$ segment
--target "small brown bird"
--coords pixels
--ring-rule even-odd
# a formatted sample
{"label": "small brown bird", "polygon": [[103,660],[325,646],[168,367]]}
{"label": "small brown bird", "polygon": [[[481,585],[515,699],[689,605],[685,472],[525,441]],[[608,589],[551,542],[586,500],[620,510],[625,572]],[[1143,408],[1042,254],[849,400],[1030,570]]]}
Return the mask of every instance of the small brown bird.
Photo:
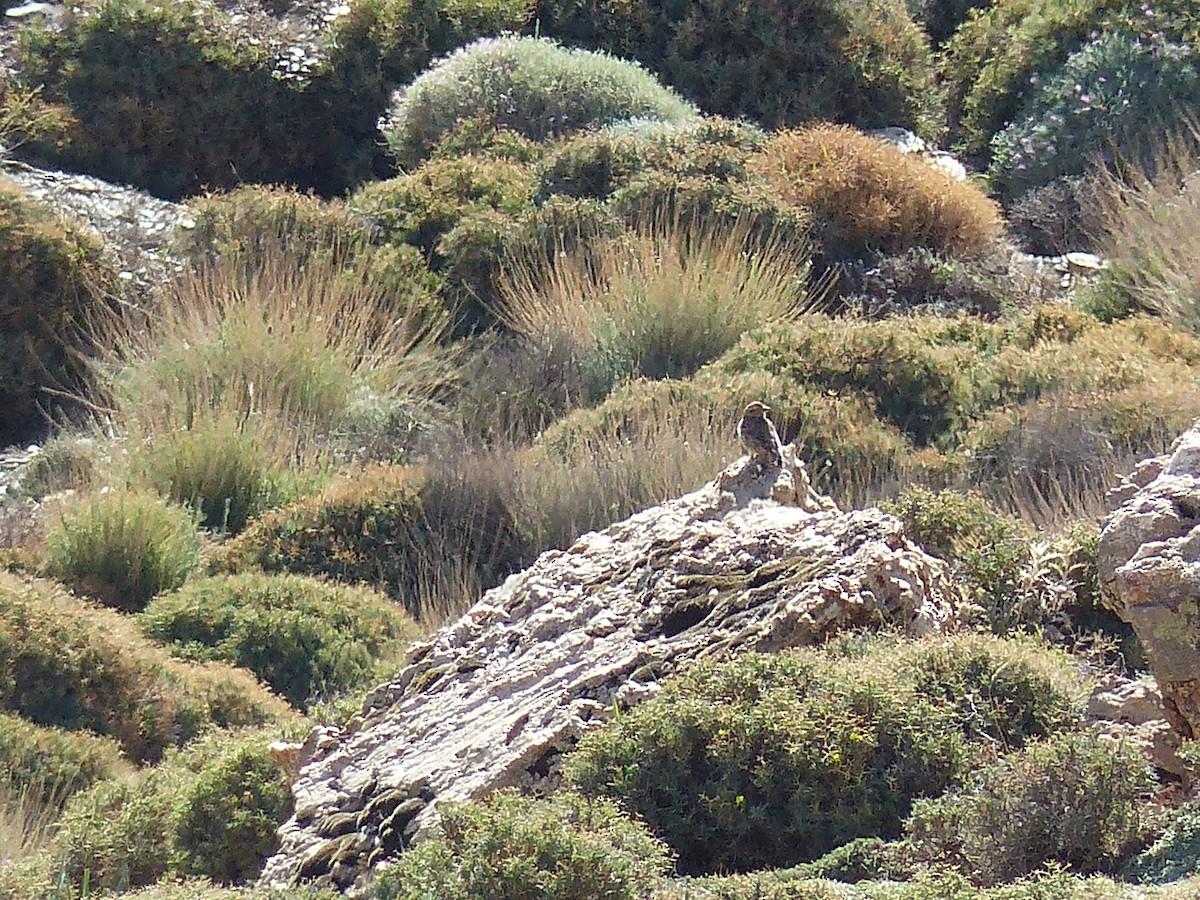
{"label": "small brown bird", "polygon": [[775,427],[765,415],[771,408],[758,400],[747,405],[742,418],[737,428],[737,433],[752,460],[761,466],[782,467],[782,453],[781,442]]}

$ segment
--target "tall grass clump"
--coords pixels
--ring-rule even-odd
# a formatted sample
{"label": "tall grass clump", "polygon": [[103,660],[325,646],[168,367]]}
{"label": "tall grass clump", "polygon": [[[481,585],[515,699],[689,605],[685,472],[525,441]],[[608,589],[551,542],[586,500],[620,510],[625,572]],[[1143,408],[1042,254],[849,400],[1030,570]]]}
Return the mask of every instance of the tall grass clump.
{"label": "tall grass clump", "polygon": [[483,119],[536,141],[584,128],[601,126],[627,119],[642,118],[678,122],[698,116],[696,108],[665,87],[639,65],[596,52],[566,48],[548,39],[505,36],[483,39],[462,48],[436,63],[399,94],[383,129],[390,148],[400,161],[410,163],[426,157],[437,140],[465,119]]}
{"label": "tall grass clump", "polygon": [[206,526],[236,531],[262,509],[288,497],[296,479],[312,468],[354,409],[370,404],[418,409],[449,379],[449,363],[434,348],[447,317],[427,294],[391,291],[369,270],[341,270],[332,254],[312,254],[304,263],[279,246],[260,253],[227,256],[182,274],[153,309],[106,320],[99,329],[112,353],[97,368],[104,377],[116,424],[135,448],[131,461],[135,476],[177,500],[197,508]]}
{"label": "tall grass clump", "polygon": [[64,513],[62,520],[49,531],[47,565],[50,573],[80,593],[90,596],[109,606],[129,612],[141,610],[156,594],[180,587],[199,562],[201,543],[194,515],[149,491],[119,489],[94,493]]}
{"label": "tall grass clump", "polygon": [[1101,200],[1099,252],[1111,262],[1095,294],[1085,300],[1092,311],[1103,318],[1114,318],[1140,311],[1152,313],[1194,331],[1200,326],[1200,283],[1194,263],[1200,251],[1200,187],[1194,174],[1200,166],[1200,152],[1197,148],[1196,131],[1169,136],[1144,170],[1153,173],[1123,179],[1111,173],[1102,176],[1099,191]]}
{"label": "tall grass clump", "polygon": [[815,303],[807,285],[809,266],[806,246],[777,236],[758,241],[745,224],[722,230],[695,218],[659,217],[628,233],[567,251],[518,259],[502,281],[500,321],[538,345],[565,338],[577,349],[585,376],[592,376],[591,399],[602,399],[618,382],[636,377],[657,379],[686,377],[733,346],[745,331],[770,322],[794,319]]}

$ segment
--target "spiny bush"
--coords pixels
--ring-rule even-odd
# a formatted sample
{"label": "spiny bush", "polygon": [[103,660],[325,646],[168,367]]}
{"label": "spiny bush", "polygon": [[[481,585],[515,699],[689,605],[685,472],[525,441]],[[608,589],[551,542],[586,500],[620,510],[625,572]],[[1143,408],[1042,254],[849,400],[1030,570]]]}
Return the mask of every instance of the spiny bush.
{"label": "spiny bush", "polygon": [[1041,256],[1052,256],[1093,248],[1102,231],[1102,205],[1103,181],[1093,176],[1066,176],[1024,193],[1007,207],[1006,220],[1009,231],[1026,252]]}
{"label": "spiny bush", "polygon": [[529,799],[503,792],[485,800],[450,806],[442,811],[442,836],[401,854],[396,866],[374,880],[368,895],[376,900],[421,900],[428,897],[536,897],[545,900],[631,900],[649,896],[671,867],[667,850],[643,827],[605,799],[592,800],[561,792],[544,799]]}
{"label": "spiny bush", "polygon": [[812,652],[774,656],[747,655],[723,664],[701,664],[665,686],[657,696],[584,738],[565,764],[569,782],[581,790],[617,798],[642,818],[679,856],[679,870],[688,874],[785,866],[813,858],[857,836],[895,836],[914,798],[944,789],[962,769],[967,757],[966,741],[952,723],[948,708],[890,683],[865,677],[861,660],[851,667]]}
{"label": "spiny bush", "polygon": [[120,489],[96,492],[71,505],[48,534],[47,571],[80,593],[93,597],[108,606],[128,612],[139,611],[158,594],[178,588],[199,563],[201,546],[195,515],[147,491]]}
{"label": "spiny bush", "polygon": [[415,625],[391,601],[375,592],[300,576],[250,573],[199,579],[174,592],[158,597],[137,619],[146,635],[165,644],[172,654],[190,661],[222,661],[246,668],[294,706],[303,708],[317,693],[336,693],[358,686],[376,673],[379,658],[394,658],[416,635]]}
{"label": "spiny bush", "polygon": [[835,301],[840,309],[873,318],[881,318],[913,312],[940,314],[964,313],[992,318],[1028,304],[1030,300],[1013,283],[1004,257],[959,259],[945,257],[918,246],[904,253],[866,261],[851,269],[845,293]]}
{"label": "spiny bush", "polygon": [[1147,800],[1153,781],[1149,766],[1136,750],[1088,732],[1068,732],[1044,738],[974,770],[963,787],[936,799],[918,801],[906,826],[908,836],[925,859],[956,866],[980,884],[998,884],[1034,872],[1049,863],[1060,863],[1082,873],[1110,871],[1140,838],[1140,806]]}
{"label": "spiny bush", "polygon": [[101,257],[100,244],[91,236],[37,204],[10,181],[0,179],[0,445],[15,443],[43,429],[46,412],[77,408],[62,398],[84,387],[88,372],[81,358],[91,346],[86,325],[105,306],[116,281]]}
{"label": "spiny bush", "polygon": [[982,604],[993,627],[1002,631],[1014,625],[1011,607],[1033,536],[1025,526],[1013,517],[994,510],[981,495],[972,492],[934,491],[920,485],[909,488],[885,508],[899,516],[905,524],[905,533],[929,552],[949,562],[954,573],[975,601]]}
{"label": "spiny bush", "polygon": [[1063,176],[1082,175],[1094,167],[1147,158],[1182,112],[1200,105],[1200,77],[1192,49],[1172,41],[1146,39],[1132,32],[1108,31],[1072,55],[1057,72],[1041,81],[1022,114],[991,141],[992,160],[988,181],[1001,198],[1012,199]]}
{"label": "spiny bush", "polygon": [[599,0],[589,3],[564,3],[540,0],[534,14],[543,32],[568,43],[604,50],[638,61],[709,113],[759,121],[769,128],[820,118],[870,127],[893,125],[931,129],[937,112],[928,42],[900,2],[853,3],[842,0],[771,1],[752,4],[713,0],[680,4],[655,0]]}
{"label": "spiny bush", "polygon": [[913,799],[938,793],[967,771],[975,747],[1019,746],[1027,739],[1071,727],[1079,720],[1085,689],[1065,653],[969,634],[918,641],[856,637],[825,648],[773,656],[745,655],[729,662],[700,665],[664,685],[661,694],[586,737],[566,761],[567,780],[584,791],[615,797],[640,816],[679,854],[679,868],[685,873],[784,866],[813,859],[859,836],[896,837]]}
{"label": "spiny bush", "polygon": [[149,884],[164,876],[202,876],[225,883],[242,883],[256,878],[266,858],[278,848],[277,828],[291,811],[292,800],[286,777],[267,752],[267,738],[260,733],[215,733],[184,751],[171,753],[161,764],[130,779],[102,782],[91,790],[76,796],[64,811],[57,840],[64,877],[77,888],[86,881],[92,889],[135,888]]}
{"label": "spiny bush", "polygon": [[39,801],[60,806],[74,794],[101,780],[123,773],[128,765],[122,760],[119,746],[112,739],[35,724],[19,716],[0,712],[0,785],[14,791],[25,791],[37,797]]}
{"label": "spiny bush", "polygon": [[522,532],[492,480],[454,471],[396,466],[375,466],[343,478],[319,495],[267,514],[225,548],[219,564],[233,572],[255,565],[265,571],[320,575],[339,581],[370,584],[386,592],[420,620],[446,611],[428,608],[429,595],[444,578],[473,577],[489,586],[516,569],[527,553]]}
{"label": "spiny bush", "polygon": [[775,134],[751,164],[751,169],[767,180],[785,200],[811,212],[814,222],[814,234],[826,256],[832,260],[861,257],[869,252],[900,253],[918,246],[952,256],[977,252],[1002,231],[998,207],[972,184],[957,181],[920,158],[909,155],[880,140],[844,126],[818,125]]}
{"label": "spiny bush", "polygon": [[389,147],[401,162],[412,163],[427,156],[431,147],[459,121],[479,117],[535,140],[626,119],[641,117],[683,122],[697,115],[696,110],[638,66],[600,53],[565,48],[550,40],[507,36],[480,40],[439,61],[399,94],[383,127]]}
{"label": "spiny bush", "polygon": [[158,760],[166,748],[187,742],[211,725],[228,726],[254,724],[290,716],[288,706],[258,685],[247,673],[219,664],[189,665],[180,663],[133,631],[130,621],[123,615],[72,597],[50,582],[25,580],[0,572],[0,709],[21,715],[38,724],[113,736],[132,761]]}
{"label": "spiny bush", "polygon": [[629,234],[605,242],[516,261],[501,282],[502,306],[497,315],[505,326],[535,343],[546,343],[561,335],[575,347],[592,399],[602,399],[617,384],[634,376],[658,379],[685,377],[730,348],[743,333],[766,322],[793,319],[815,303],[805,283],[809,274],[806,247],[777,238],[757,247],[747,225],[725,231],[693,221],[660,218]]}

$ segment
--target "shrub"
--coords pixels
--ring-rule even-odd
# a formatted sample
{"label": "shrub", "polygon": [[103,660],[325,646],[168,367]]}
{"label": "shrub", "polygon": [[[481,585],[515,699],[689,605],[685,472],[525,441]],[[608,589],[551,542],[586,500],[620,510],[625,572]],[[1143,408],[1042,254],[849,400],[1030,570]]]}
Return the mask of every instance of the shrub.
{"label": "shrub", "polygon": [[900,2],[857,3],[827,0],[746,4],[715,0],[682,4],[650,0],[602,0],[590,3],[563,3],[541,0],[534,11],[542,31],[567,43],[606,50],[622,57],[635,59],[709,113],[749,119],[771,128],[814,119],[828,119],[870,127],[889,125],[929,128],[936,108],[928,43]]}
{"label": "shrub", "polygon": [[812,212],[816,238],[827,257],[833,260],[860,257],[869,252],[900,253],[919,246],[952,256],[976,252],[1001,232],[998,207],[970,183],[957,181],[919,157],[908,155],[882,141],[843,126],[819,125],[776,134],[752,163],[752,168],[770,182],[785,200]]}
{"label": "shrub", "polygon": [[1109,12],[1121,5],[1121,0],[1086,0],[1077,3],[1066,0],[1000,0],[964,22],[945,46],[940,72],[948,90],[947,116],[951,140],[962,144],[969,153],[983,153],[994,135],[1016,117],[1028,87],[1056,70],[1104,21]]}
{"label": "shrub", "polygon": [[1002,197],[1013,198],[1062,176],[1081,175],[1094,166],[1146,158],[1181,112],[1200,105],[1200,78],[1191,49],[1173,42],[1145,40],[1130,32],[1108,31],[1072,55],[1058,71],[1041,82],[1025,108],[1025,113],[992,139],[992,162],[989,172],[990,183]]}
{"label": "shrub", "polygon": [[337,693],[357,686],[375,674],[378,659],[395,656],[416,634],[409,619],[384,597],[364,589],[347,587],[300,576],[249,574],[198,579],[178,591],[159,597],[139,617],[139,626],[148,636],[166,644],[171,652],[182,659],[198,661],[223,661],[248,669],[295,707],[303,707],[317,693]]}
{"label": "shrub", "polygon": [[959,866],[980,884],[996,884],[1029,874],[1050,863],[1059,863],[1084,873],[1110,870],[1139,838],[1139,808],[1146,798],[1153,780],[1148,765],[1136,750],[1085,732],[1054,735],[975,770],[966,787],[936,799],[917,802],[907,825],[909,837],[928,859]]}
{"label": "shrub", "polygon": [[288,707],[256,684],[246,673],[218,664],[188,665],[172,660],[165,652],[136,635],[125,616],[71,597],[47,581],[24,582],[11,574],[0,573],[0,708],[21,715],[38,724],[113,736],[132,761],[157,760],[166,748],[186,742],[211,725],[227,726],[259,723],[289,716]]}
{"label": "shrub", "polygon": [[121,773],[125,767],[118,746],[111,739],[38,725],[12,714],[0,713],[0,785],[9,790],[30,792],[42,802],[58,805],[65,803],[71,795],[99,781]]}
{"label": "shrub", "polygon": [[[1146,884],[1164,884],[1184,879],[1200,870],[1200,801],[1193,797],[1166,813],[1160,825],[1164,826],[1153,842],[1127,861],[1120,873],[1125,877]],[[1195,766],[1197,746],[1194,741],[1184,742],[1180,750],[1181,755],[1191,765]]]}
{"label": "shrub", "polygon": [[593,399],[601,399],[617,384],[632,377],[671,378],[685,377],[730,348],[744,332],[764,323],[795,318],[814,302],[805,284],[808,273],[806,248],[777,238],[757,247],[747,226],[726,231],[681,219],[658,219],[631,234],[565,252],[518,260],[500,284],[503,305],[497,316],[510,329],[536,343],[545,343],[562,334],[575,347]]}
{"label": "shrub", "polygon": [[319,495],[268,514],[227,546],[221,564],[234,572],[254,565],[266,571],[319,575],[350,583],[365,583],[382,589],[420,620],[440,611],[426,608],[423,601],[441,578],[473,577],[490,586],[519,566],[526,552],[523,535],[502,498],[486,477],[475,479],[451,469],[424,471],[412,467],[376,466],[350,475]]}
{"label": "shrub", "polygon": [[500,792],[483,801],[445,807],[442,818],[443,837],[423,843],[401,855],[396,866],[375,879],[368,895],[377,900],[417,900],[428,897],[536,897],[545,900],[615,900],[647,897],[671,866],[666,849],[637,822],[631,821],[607,800],[589,800],[563,792],[539,801]]}
{"label": "shrub", "polygon": [[103,782],[73,799],[64,812],[57,841],[62,857],[62,871],[70,885],[88,884],[94,889],[128,889],[150,884],[165,875],[178,876],[197,875],[228,883],[246,882],[257,877],[265,859],[279,847],[277,828],[291,811],[292,801],[286,777],[268,754],[264,736],[252,732],[240,735],[217,733],[180,753],[172,753],[159,765],[127,780]]}
{"label": "shrub", "polygon": [[861,264],[848,285],[849,296],[838,297],[838,304],[851,312],[875,318],[915,312],[944,315],[962,313],[993,318],[1029,300],[1013,285],[1007,262],[1004,258],[963,260],[943,257],[918,246],[900,255],[887,256]]}
{"label": "shrub", "polygon": [[124,489],[96,492],[80,501],[48,535],[47,570],[77,591],[127,613],[140,610],[159,593],[179,587],[198,564],[201,548],[195,516],[151,493]]}
{"label": "shrub", "polygon": [[1006,219],[1010,233],[1018,240],[1025,251],[1040,256],[1052,256],[1093,248],[1102,228],[1102,205],[1100,199],[1103,182],[1093,176],[1066,176],[1025,192],[1007,207]]}
{"label": "shrub", "polygon": [[100,245],[94,238],[25,197],[16,184],[0,180],[0,368],[0,446],[20,442],[44,427],[45,412],[76,408],[62,397],[82,390],[88,372],[80,357],[91,347],[85,327],[106,303],[105,296],[116,283],[101,259]]}
{"label": "shrub", "polygon": [[549,40],[508,36],[477,41],[438,62],[400,93],[383,128],[390,150],[403,162],[412,162],[427,156],[430,148],[460,120],[483,117],[495,125],[536,140],[634,117],[682,121],[697,115],[696,110],[637,66],[602,54],[564,48]]}
{"label": "shrub", "polygon": [[584,738],[566,762],[567,779],[580,790],[620,798],[679,854],[679,870],[688,873],[785,866],[816,857],[856,837],[896,835],[913,799],[945,788],[965,763],[966,746],[946,707],[880,678],[869,678],[860,659],[850,663],[806,652],[779,656],[746,655],[724,664],[700,664],[668,684],[655,697]]}
{"label": "shrub", "polygon": [[895,502],[884,506],[903,520],[907,536],[923,546],[927,551],[948,561],[960,582],[984,608],[994,628],[1003,631],[1015,625],[1013,612],[1014,598],[1033,536],[1016,518],[994,511],[980,494],[949,491],[936,492],[921,486],[909,487]]}

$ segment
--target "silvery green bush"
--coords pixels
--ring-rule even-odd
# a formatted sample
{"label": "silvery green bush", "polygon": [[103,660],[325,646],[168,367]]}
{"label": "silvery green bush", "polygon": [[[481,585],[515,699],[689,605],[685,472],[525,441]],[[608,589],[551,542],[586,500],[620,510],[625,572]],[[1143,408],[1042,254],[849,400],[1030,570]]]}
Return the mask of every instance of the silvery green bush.
{"label": "silvery green bush", "polygon": [[479,118],[537,141],[588,127],[598,127],[633,118],[681,122],[697,117],[697,109],[662,84],[639,65],[601,53],[563,47],[550,39],[504,36],[479,40],[447,56],[398,93],[383,130],[391,151],[404,163],[422,159],[437,141],[463,119]]}

